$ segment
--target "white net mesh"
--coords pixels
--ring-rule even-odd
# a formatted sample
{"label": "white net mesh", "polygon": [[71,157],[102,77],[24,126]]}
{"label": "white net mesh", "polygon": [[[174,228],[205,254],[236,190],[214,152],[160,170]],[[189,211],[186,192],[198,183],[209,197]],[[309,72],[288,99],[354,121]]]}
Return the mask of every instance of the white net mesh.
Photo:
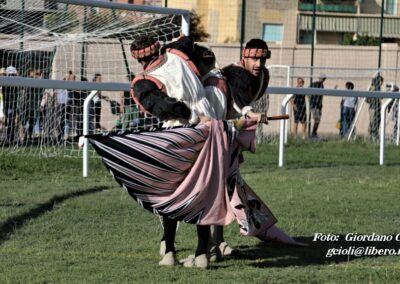
{"label": "white net mesh", "polygon": [[[271,94],[265,95],[260,99],[254,103],[254,110],[258,112],[262,112],[266,110],[269,116],[273,115],[277,115],[281,114],[281,108],[282,102],[286,95],[284,94]],[[283,65],[272,65],[268,67],[270,75],[270,81],[268,85],[278,87],[290,87],[290,67]],[[276,121],[267,125],[259,125],[257,131],[257,144],[266,143],[276,143],[279,138],[280,125]],[[287,121],[284,123],[288,123]]]}
{"label": "white net mesh", "polygon": [[[18,76],[41,79],[80,81],[115,82],[130,82],[132,74],[140,72],[141,68],[130,56],[130,42],[139,35],[147,34],[157,38],[161,41],[168,41],[180,34],[182,21],[180,15],[143,12],[131,10],[131,5],[118,5],[118,9],[107,7],[86,6],[62,3],[72,1],[15,0],[4,2],[0,7],[0,66],[5,76]],[[30,152],[46,152],[61,145],[68,146],[58,151],[74,151],[77,147],[75,142],[82,133],[82,124],[83,102],[90,91],[12,87],[2,87],[3,115],[1,129],[1,142],[8,150]],[[91,116],[90,132],[115,129],[125,129],[139,124],[149,123],[149,119],[128,123],[140,117],[128,93],[101,91],[95,98],[90,110]],[[41,145],[42,147],[29,147],[32,145]],[[94,3],[98,1],[79,1]]]}

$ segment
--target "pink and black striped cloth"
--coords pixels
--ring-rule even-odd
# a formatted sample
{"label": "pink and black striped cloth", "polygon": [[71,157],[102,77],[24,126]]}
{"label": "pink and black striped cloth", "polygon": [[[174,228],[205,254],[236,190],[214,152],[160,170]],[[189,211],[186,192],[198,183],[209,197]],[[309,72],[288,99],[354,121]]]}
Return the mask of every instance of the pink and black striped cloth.
{"label": "pink and black striped cloth", "polygon": [[140,205],[154,213],[189,223],[204,225],[226,225],[237,219],[242,235],[255,235],[265,230],[276,223],[276,219],[268,208],[241,178],[238,169],[238,156],[241,150],[255,151],[255,123],[250,121],[241,121],[239,131],[231,131],[238,129],[230,122],[213,120],[205,124],[199,124],[193,127],[185,127],[127,134],[89,135],[89,140],[115,179]]}

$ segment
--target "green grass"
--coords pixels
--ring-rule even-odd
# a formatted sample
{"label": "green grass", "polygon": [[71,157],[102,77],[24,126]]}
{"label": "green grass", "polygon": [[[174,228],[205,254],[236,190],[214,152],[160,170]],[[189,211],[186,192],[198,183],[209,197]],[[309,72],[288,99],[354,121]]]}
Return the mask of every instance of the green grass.
{"label": "green grass", "polygon": [[[326,143],[291,143],[287,148],[285,169],[277,168],[277,145],[264,145],[259,147],[257,154],[246,154],[242,172],[245,179],[270,207],[279,220],[278,226],[301,241],[309,243],[309,247],[299,248],[261,242],[255,238],[239,236],[236,223],[225,228],[225,236],[231,245],[240,249],[241,254],[238,258],[211,265],[211,269],[204,271],[179,267],[170,268],[158,267],[158,250],[161,228],[157,217],[141,208],[114,182],[98,159],[92,159],[90,177],[85,179],[81,177],[81,163],[79,159],[53,158],[49,159],[27,158],[0,155],[0,283],[246,283],[400,283],[400,256],[325,257],[327,249],[354,246],[373,246],[400,250],[400,242],[345,242],[344,237],[347,233],[396,235],[400,233],[400,148],[387,147],[387,166],[378,166],[378,146],[368,144]],[[195,226],[182,224],[177,235],[178,258],[182,258],[193,252],[196,245]],[[341,236],[338,242],[312,241],[315,233],[334,234]]]}

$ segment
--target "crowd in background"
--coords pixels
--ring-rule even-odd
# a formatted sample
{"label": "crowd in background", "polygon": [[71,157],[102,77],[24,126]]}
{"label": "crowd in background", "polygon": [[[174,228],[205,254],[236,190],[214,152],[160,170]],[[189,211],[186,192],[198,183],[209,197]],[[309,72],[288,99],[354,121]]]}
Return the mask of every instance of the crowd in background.
{"label": "crowd in background", "polygon": [[[304,141],[308,136],[313,140],[319,140],[318,129],[322,116],[323,100],[323,96],[319,95],[307,95],[294,95],[292,102],[293,110],[293,133],[295,138],[299,137],[299,125],[301,125],[301,137]],[[339,130],[339,136],[344,139],[350,135],[354,135],[355,120],[359,104],[359,98],[354,96],[344,96],[341,100],[339,113],[340,117],[335,127]],[[379,140],[379,133],[381,114],[381,98],[370,97],[365,100],[368,106],[369,120],[368,132],[371,141],[376,142]],[[387,84],[383,90],[384,78],[379,74],[372,79],[369,91],[376,91],[399,92],[399,87],[392,82]],[[394,137],[397,133],[398,100],[393,100],[389,106],[389,111],[391,111],[394,122]],[[319,79],[308,86],[311,88],[324,88],[324,83],[327,77],[325,74],[320,74]],[[354,90],[354,83],[348,80],[345,84],[345,90]],[[298,76],[296,86],[300,88],[304,87],[304,78]],[[310,128],[309,135],[307,135],[307,121],[313,121],[313,125]],[[307,113],[307,101],[309,104],[310,114]]]}
{"label": "crowd in background", "polygon": [[[13,87],[5,86],[0,89],[0,129],[3,133],[2,144],[27,143],[33,143],[40,137],[45,137],[49,139],[57,139],[57,141],[76,140],[83,135],[83,104],[90,91],[51,89]],[[128,91],[123,94],[120,100],[112,100],[98,91],[90,103],[89,112],[89,133],[94,133],[106,130],[101,124],[102,110],[102,100],[110,104],[111,113],[117,116],[113,130],[118,131],[124,131],[134,129],[138,127],[149,127],[159,122],[156,118],[146,118],[143,114],[139,114],[139,110]],[[322,115],[323,101],[323,96],[315,95],[295,95],[292,101],[293,111],[293,134],[296,139],[299,135],[303,140],[309,137],[313,140],[319,140],[318,130]],[[339,113],[340,118],[337,123],[340,138],[346,138],[353,133],[352,129],[359,103],[358,97],[342,97]],[[379,140],[381,98],[366,98],[370,121],[368,130],[370,139],[375,142]],[[379,75],[373,78],[369,90],[378,91],[383,90],[384,81],[383,76]],[[397,133],[398,102],[393,101],[389,108],[393,113],[392,118],[395,124],[394,137]],[[0,69],[0,76],[19,76],[18,70],[12,66]],[[326,74],[320,74],[319,79],[308,86],[314,88],[324,88]],[[37,69],[30,69],[27,77],[39,79],[43,77],[42,71]],[[399,92],[399,87],[393,83],[387,83],[384,91]],[[71,81],[77,80],[76,75],[70,70],[63,79]],[[102,82],[102,76],[99,72],[93,75],[92,82]],[[296,87],[304,87],[304,78],[298,77],[296,81]],[[354,84],[349,80],[344,87],[348,90],[354,90]],[[126,79],[130,82],[134,79],[134,74],[129,74]],[[307,121],[313,121],[312,126],[307,130]],[[80,81],[88,81],[83,76]],[[307,102],[310,109],[307,113]]]}
{"label": "crowd in background", "polygon": [[[76,141],[83,135],[83,123],[84,101],[92,91],[81,90],[47,89],[32,87],[21,87],[5,86],[0,88],[0,119],[1,143],[6,145],[38,143],[39,139],[49,139],[61,142],[69,140]],[[110,104],[111,113],[117,117],[114,130],[127,130],[132,129],[138,125],[144,125],[146,121],[139,121],[138,110],[128,91],[120,99],[112,100],[98,91],[94,96],[89,105],[89,133],[97,133],[107,130],[101,125],[102,115],[102,100]],[[17,77],[21,73],[14,66],[0,69],[0,76]],[[43,75],[41,69],[30,69],[28,73],[28,78],[41,79]],[[68,71],[63,80],[76,81],[77,77],[72,71]],[[102,79],[101,73],[95,73],[91,81],[100,83]],[[127,78],[130,82],[135,75],[131,74]],[[81,77],[81,81],[87,81],[86,77]]]}

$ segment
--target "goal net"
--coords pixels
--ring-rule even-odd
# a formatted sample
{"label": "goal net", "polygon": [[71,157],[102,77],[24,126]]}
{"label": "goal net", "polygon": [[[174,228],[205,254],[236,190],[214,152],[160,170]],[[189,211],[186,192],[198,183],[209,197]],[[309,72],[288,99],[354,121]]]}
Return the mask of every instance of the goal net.
{"label": "goal net", "polygon": [[[0,142],[2,147],[8,151],[47,155],[72,154],[78,153],[77,140],[83,129],[83,102],[93,88],[101,90],[104,83],[129,83],[133,75],[141,71],[141,67],[131,58],[129,47],[132,40],[139,35],[147,34],[157,38],[163,43],[178,36],[186,25],[188,12],[183,10],[96,1],[55,0],[51,1],[39,0],[0,1],[0,75],[12,79],[13,84],[1,87]],[[156,121],[151,118],[142,117],[126,91],[112,91],[102,90],[97,93],[90,108],[90,121],[89,128],[91,133],[113,129],[124,129],[142,126]],[[39,87],[21,86],[19,78],[54,80],[65,80],[64,88],[46,86],[44,82]],[[97,87],[85,87],[84,82],[103,82]]]}
{"label": "goal net", "polygon": [[[262,112],[266,110],[268,115],[276,115],[281,114],[282,102],[286,96],[286,94],[274,94],[269,92],[268,95],[266,93],[264,96],[254,103],[254,107],[255,111]],[[287,65],[271,65],[267,66],[270,76],[269,86],[280,87],[291,87],[290,83],[290,72],[291,68]],[[258,125],[257,132],[257,144],[268,143],[276,143],[279,138],[280,128],[280,124],[275,122],[267,125]],[[283,123],[288,124],[288,121],[284,121]]]}

